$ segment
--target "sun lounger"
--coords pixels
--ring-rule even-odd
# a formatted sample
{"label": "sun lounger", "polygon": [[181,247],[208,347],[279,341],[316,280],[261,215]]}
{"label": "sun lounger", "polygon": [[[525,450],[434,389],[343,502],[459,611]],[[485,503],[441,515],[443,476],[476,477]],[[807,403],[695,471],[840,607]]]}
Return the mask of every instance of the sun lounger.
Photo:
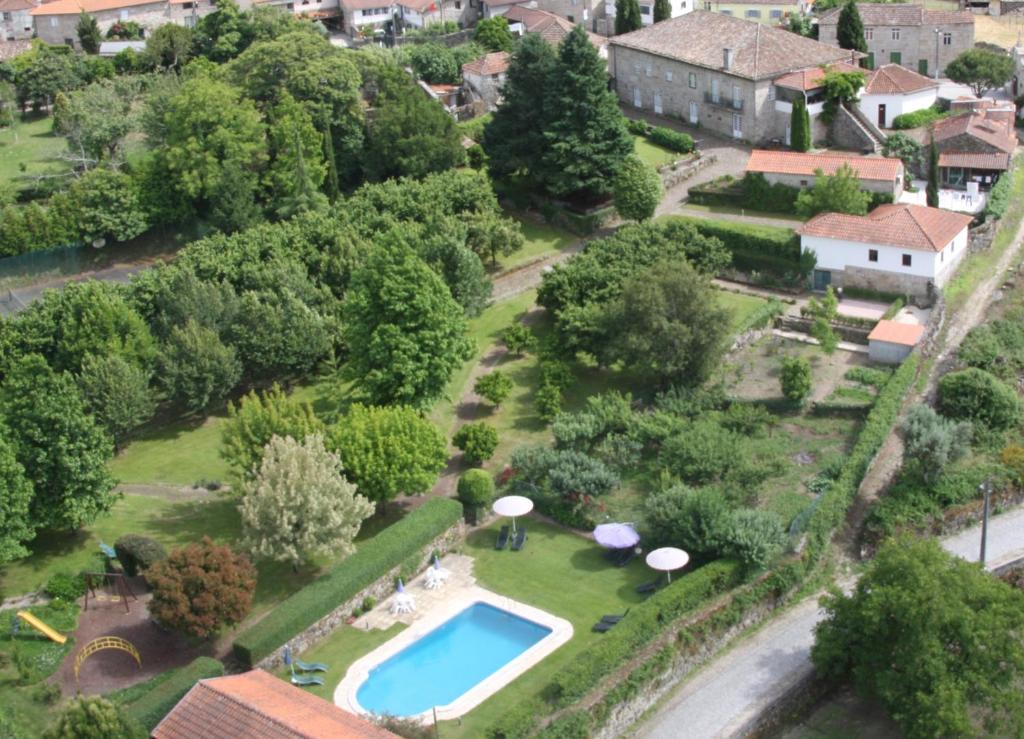
{"label": "sun lounger", "polygon": [[613,628],[617,624],[600,621],[592,627],[592,631],[599,633],[604,633],[608,631]]}
{"label": "sun lounger", "polygon": [[518,551],[522,549],[525,543],[527,536],[526,528],[521,526],[517,531],[514,539],[510,548],[514,551]]}
{"label": "sun lounger", "polygon": [[628,615],[630,609],[627,609],[623,614],[604,615],[601,620],[604,623],[612,624],[616,624]]}
{"label": "sun lounger", "polygon": [[321,672],[325,672],[328,670],[328,666],[323,663],[308,663],[296,658],[294,661],[295,666],[300,670],[304,672],[312,672],[316,671]]}
{"label": "sun lounger", "polygon": [[509,538],[510,530],[509,526],[501,526],[495,545],[495,550],[503,550],[507,546]]}
{"label": "sun lounger", "polygon": [[324,681],[322,678],[313,676],[301,676],[293,673],[291,677],[291,683],[298,686],[324,685]]}
{"label": "sun lounger", "polygon": [[663,577],[651,582],[636,587],[636,592],[642,594],[650,594],[660,589],[664,583]]}
{"label": "sun lounger", "polygon": [[627,565],[636,554],[636,547],[631,547],[627,549],[621,550],[615,560],[615,565],[618,567],[623,567]]}

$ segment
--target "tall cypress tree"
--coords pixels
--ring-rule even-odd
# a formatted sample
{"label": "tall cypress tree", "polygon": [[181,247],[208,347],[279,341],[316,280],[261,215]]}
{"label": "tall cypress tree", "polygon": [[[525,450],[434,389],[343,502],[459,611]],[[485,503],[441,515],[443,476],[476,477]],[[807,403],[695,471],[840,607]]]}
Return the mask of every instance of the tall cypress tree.
{"label": "tall cypress tree", "polygon": [[798,152],[807,152],[811,146],[811,125],[804,95],[798,94],[792,106],[790,128],[791,148]]}
{"label": "tall cypress tree", "polygon": [[837,41],[840,48],[867,53],[867,47],[862,20],[854,0],[848,0],[840,13],[837,26]]}
{"label": "tall cypress tree", "polygon": [[639,4],[638,0],[616,0],[615,32],[617,35],[630,32],[641,28],[642,23]]}
{"label": "tall cypress tree", "polygon": [[80,15],[76,29],[78,38],[83,51],[87,54],[97,54],[102,40],[102,35],[95,18],[87,13],[83,10]]}
{"label": "tall cypress tree", "polygon": [[544,183],[547,190],[557,196],[577,195],[584,199],[608,193],[623,161],[633,152],[634,144],[629,134],[615,94],[609,90],[605,63],[583,29],[577,25],[561,44],[557,64],[547,91],[545,106],[549,113],[549,121],[544,133],[546,144],[543,160]]}
{"label": "tall cypress tree", "polygon": [[655,23],[670,19],[672,16],[672,12],[670,0],[655,0],[653,11],[653,19]]}
{"label": "tall cypress tree", "polygon": [[490,160],[489,167],[491,174],[498,178],[525,171],[535,175],[540,169],[540,159],[546,146],[544,132],[547,122],[542,92],[548,89],[556,64],[556,57],[553,48],[537,34],[526,34],[513,54],[502,91],[502,101],[484,132],[483,147]]}
{"label": "tall cypress tree", "polygon": [[939,167],[938,163],[939,159],[937,146],[932,135],[929,151],[928,182],[926,192],[926,202],[929,207],[939,207]]}

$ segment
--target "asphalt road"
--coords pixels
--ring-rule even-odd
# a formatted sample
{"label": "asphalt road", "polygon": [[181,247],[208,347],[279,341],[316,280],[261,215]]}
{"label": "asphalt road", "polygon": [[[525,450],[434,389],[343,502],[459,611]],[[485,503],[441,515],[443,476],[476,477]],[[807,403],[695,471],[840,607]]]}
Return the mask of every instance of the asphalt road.
{"label": "asphalt road", "polygon": [[[765,707],[783,695],[785,691],[812,670],[809,654],[813,641],[814,627],[823,616],[815,598],[809,598],[791,609],[705,668],[676,691],[646,723],[636,728],[636,736],[658,739],[706,739],[734,736]],[[1024,507],[991,518],[989,530],[986,566],[991,569],[1024,556]],[[980,548],[980,525],[940,540],[945,549],[970,561],[978,561]]]}

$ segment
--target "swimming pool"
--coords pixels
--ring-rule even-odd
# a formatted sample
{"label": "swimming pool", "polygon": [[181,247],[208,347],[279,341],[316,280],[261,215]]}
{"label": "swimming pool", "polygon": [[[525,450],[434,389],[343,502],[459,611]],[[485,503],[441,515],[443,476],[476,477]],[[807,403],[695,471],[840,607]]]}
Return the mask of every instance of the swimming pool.
{"label": "swimming pool", "polygon": [[475,602],[369,671],[369,677],[357,688],[356,699],[360,707],[370,713],[412,716],[443,706],[449,705],[552,633],[552,629],[484,602]]}

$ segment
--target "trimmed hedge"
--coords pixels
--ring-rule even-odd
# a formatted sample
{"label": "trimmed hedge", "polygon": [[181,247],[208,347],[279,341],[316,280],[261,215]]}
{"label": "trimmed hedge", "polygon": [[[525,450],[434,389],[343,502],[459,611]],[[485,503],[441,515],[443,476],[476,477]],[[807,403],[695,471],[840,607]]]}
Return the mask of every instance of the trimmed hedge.
{"label": "trimmed hedge", "polygon": [[196,659],[186,666],[160,675],[150,681],[109,696],[114,702],[122,704],[126,713],[150,732],[199,680],[217,677],[224,675],[224,665],[214,658],[204,656]]}
{"label": "trimmed hedge", "polygon": [[792,230],[788,229],[708,219],[675,216],[695,227],[701,235],[718,238],[733,255],[733,266],[742,271],[766,271],[781,274],[802,272],[800,239]]}
{"label": "trimmed hedge", "polygon": [[356,553],[310,584],[289,597],[258,623],[238,635],[233,644],[234,655],[245,666],[252,667],[294,637],[393,569],[400,565],[456,523],[462,516],[462,505],[453,499],[434,498],[359,547]]}
{"label": "trimmed hedge", "polygon": [[678,153],[690,153],[694,148],[694,143],[692,137],[687,134],[675,131],[665,127],[653,127],[647,135],[647,137],[652,143],[658,145]]}
{"label": "trimmed hedge", "polygon": [[908,113],[902,114],[895,117],[892,122],[893,129],[900,130],[904,130],[916,128],[927,125],[940,119],[948,117],[951,113],[940,111],[935,106]]}

